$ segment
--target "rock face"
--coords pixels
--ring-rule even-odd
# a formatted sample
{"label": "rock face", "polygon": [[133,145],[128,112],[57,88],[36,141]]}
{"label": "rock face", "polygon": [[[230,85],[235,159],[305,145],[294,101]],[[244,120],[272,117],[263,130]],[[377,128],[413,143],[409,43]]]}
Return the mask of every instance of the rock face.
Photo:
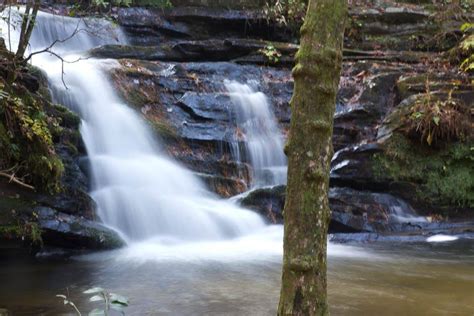
{"label": "rock face", "polygon": [[214,191],[224,196],[229,196],[244,192],[248,188],[249,178],[248,163],[232,160],[230,153],[231,144],[238,141],[235,136],[238,132],[237,127],[232,121],[232,111],[233,105],[223,83],[227,80],[233,80],[254,85],[268,96],[278,115],[279,124],[283,131],[287,130],[290,114],[287,104],[291,95],[292,85],[289,71],[284,69],[264,68],[252,65],[240,65],[229,62],[172,63],[168,62],[123,59],[119,61],[123,67],[112,70],[111,76],[118,90],[127,101],[141,111],[152,127],[163,140],[168,152],[204,179]]}
{"label": "rock face", "polygon": [[[15,184],[4,177],[0,180],[0,243],[8,242],[15,247],[19,245],[13,241],[18,241],[35,250],[44,245],[48,246],[61,241],[63,247],[76,247],[82,242],[82,248],[106,248],[105,243],[103,247],[91,241],[91,237],[84,234],[77,234],[75,238],[70,238],[64,229],[63,235],[56,235],[57,238],[50,238],[52,229],[50,228],[48,234],[40,222],[36,208],[42,209],[46,207],[52,212],[60,214],[71,223],[84,223],[95,218],[95,212],[94,203],[87,193],[89,180],[79,166],[81,157],[86,154],[79,132],[80,118],[62,106],[51,104],[48,100],[38,104],[43,104],[42,112],[48,119],[58,121],[57,126],[50,127],[51,134],[55,152],[61,160],[64,171],[58,185],[58,191],[54,193],[46,188],[36,186],[34,191]],[[39,73],[30,70],[28,82],[24,85],[33,93],[38,93],[33,96],[41,101],[49,99],[49,95],[46,85],[46,78]],[[100,232],[100,227],[94,228],[92,224],[88,223],[91,232],[93,228]],[[24,84],[23,79],[19,79],[18,84]],[[48,159],[41,155],[38,159]],[[104,235],[107,228],[102,228]]]}
{"label": "rock face", "polygon": [[[119,23],[129,35],[130,46],[110,46],[98,48],[90,52],[93,57],[117,58],[122,66],[111,71],[111,75],[118,90],[126,101],[141,111],[152,127],[163,140],[164,145],[169,154],[194,171],[218,194],[227,197],[246,191],[250,180],[249,163],[233,161],[229,151],[239,132],[231,119],[232,104],[222,84],[227,80],[234,80],[251,85],[268,96],[283,134],[287,133],[291,114],[288,104],[291,97],[293,84],[290,69],[297,45],[274,41],[291,41],[290,33],[261,22],[264,18],[259,11],[241,11],[199,7],[178,7],[164,12],[136,8],[120,9],[117,13]],[[381,10],[354,7],[351,12],[353,22],[346,38],[343,71],[337,101],[334,129],[334,146],[336,153],[332,163],[331,180],[332,232],[356,232],[405,231],[421,224],[413,218],[403,223],[394,219],[394,208],[401,206],[408,215],[414,213],[412,207],[400,198],[406,199],[421,215],[438,217],[440,213],[434,203],[414,198],[413,192],[418,192],[421,187],[416,181],[395,178],[393,174],[380,172],[377,157],[383,157],[388,149],[381,134],[386,128],[385,119],[413,94],[426,92],[426,74],[431,70],[421,61],[441,58],[438,52],[454,46],[456,36],[444,39],[437,45],[430,40],[438,29],[453,29],[459,27],[449,21],[442,25],[433,20],[430,13],[421,6],[401,4]],[[250,192],[241,202],[246,207],[255,208],[274,223],[281,222],[284,202],[284,186]],[[458,89],[452,94],[472,104],[473,97],[468,78],[449,68],[438,71],[438,80],[429,83],[430,90],[444,93],[457,82]],[[262,52],[270,43],[283,55],[278,63],[272,63],[264,58]],[[459,208],[448,202],[454,211],[448,215],[456,215]],[[469,205],[462,210],[473,209]]]}
{"label": "rock face", "polygon": [[[366,191],[360,191],[344,187],[331,187],[329,194],[330,207],[332,211],[329,233],[339,233],[372,232],[370,233],[389,232],[393,233],[400,232],[413,231],[425,229],[431,225],[425,217],[418,216],[412,207],[401,199],[389,194]],[[259,189],[252,191],[247,195],[240,199],[240,204],[244,206],[255,210],[267,218],[270,223],[283,223],[283,218],[282,214],[285,200],[286,190],[286,186],[275,186],[277,187]]]}

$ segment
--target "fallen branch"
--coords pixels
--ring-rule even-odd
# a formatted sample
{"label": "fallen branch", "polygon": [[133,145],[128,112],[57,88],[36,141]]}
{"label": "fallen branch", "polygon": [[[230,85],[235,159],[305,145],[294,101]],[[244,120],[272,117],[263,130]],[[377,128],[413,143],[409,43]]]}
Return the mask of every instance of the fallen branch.
{"label": "fallen branch", "polygon": [[9,182],[12,182],[17,184],[23,187],[33,190],[35,190],[35,188],[34,187],[23,182],[17,178],[16,178],[14,174],[10,174],[0,171],[0,176],[4,177],[9,178]]}

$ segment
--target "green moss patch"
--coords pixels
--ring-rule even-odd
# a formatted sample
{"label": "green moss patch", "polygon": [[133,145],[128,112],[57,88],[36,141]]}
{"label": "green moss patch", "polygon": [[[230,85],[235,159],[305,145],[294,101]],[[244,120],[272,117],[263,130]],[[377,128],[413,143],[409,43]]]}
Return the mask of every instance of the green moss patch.
{"label": "green moss patch", "polygon": [[376,177],[386,179],[387,177],[396,181],[409,182],[418,184],[416,196],[419,201],[442,207],[465,208],[474,208],[474,171],[472,167],[474,162],[474,146],[472,142],[444,144],[441,148],[432,148],[407,139],[403,134],[395,132],[384,144],[384,153],[375,155],[373,167]]}

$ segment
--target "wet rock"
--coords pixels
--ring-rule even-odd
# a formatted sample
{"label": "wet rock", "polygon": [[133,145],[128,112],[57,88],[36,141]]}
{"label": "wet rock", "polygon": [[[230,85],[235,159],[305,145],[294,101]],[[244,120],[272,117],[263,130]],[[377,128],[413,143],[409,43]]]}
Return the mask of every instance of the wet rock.
{"label": "wet rock", "polygon": [[286,193],[286,185],[274,186],[276,187],[258,189],[250,192],[244,197],[240,200],[240,204],[245,207],[255,210],[267,218],[268,221],[272,223],[283,223],[283,212],[284,204]]}
{"label": "wet rock", "polygon": [[[392,232],[415,231],[424,228],[428,221],[423,217],[417,216],[412,207],[404,201],[389,194],[360,191],[347,188],[337,188],[330,188],[329,195],[330,207],[332,211],[329,232],[334,233],[371,232]],[[240,204],[245,207],[255,210],[267,218],[271,223],[283,223],[283,218],[282,214],[283,210],[286,192],[286,186],[275,186],[277,187],[259,189],[252,191],[239,200]]]}
{"label": "wet rock", "polygon": [[147,34],[148,36],[155,37],[161,33],[178,37],[188,37],[192,34],[190,29],[186,24],[177,22],[173,23],[164,17],[162,11],[144,8],[121,8],[117,13],[117,21],[126,31],[132,35],[132,39],[139,39],[144,36],[147,40],[142,42],[149,43]]}
{"label": "wet rock", "polygon": [[229,96],[225,94],[215,93],[208,94],[206,93],[186,92],[178,101],[178,105],[183,108],[183,110],[197,120],[215,120],[230,121],[230,112],[233,106]]}
{"label": "wet rock", "polygon": [[[142,8],[122,8],[117,13],[117,19],[119,23],[131,37],[132,45],[156,45],[171,37],[178,38],[182,38],[191,37],[195,39],[241,37],[256,37],[261,38],[271,33],[277,35],[283,28],[268,24],[261,10],[229,10],[228,8],[196,7],[183,7],[179,6],[168,10],[158,10]],[[277,36],[274,38],[282,38]]]}
{"label": "wet rock", "polygon": [[389,194],[383,193],[376,193],[368,191],[361,191],[345,188],[337,188],[330,188],[329,198],[332,215],[330,227],[330,232],[352,232],[356,231],[363,232],[373,232],[406,231],[421,229],[426,224],[427,220],[423,217],[417,216],[412,207],[404,201]]}
{"label": "wet rock", "polygon": [[150,121],[152,126],[166,127],[174,133],[174,139],[164,140],[168,153],[197,173],[204,175],[204,179],[211,189],[225,196],[243,192],[247,187],[250,180],[248,176],[248,167],[232,160],[230,153],[232,147],[240,145],[236,138],[237,130],[232,120],[233,105],[225,89],[224,82],[228,80],[235,80],[253,85],[268,96],[283,129],[288,126],[290,116],[288,102],[292,93],[292,82],[289,70],[267,68],[223,62],[205,63],[171,63],[130,60],[121,60],[122,67],[114,70],[112,74],[116,86],[126,101],[139,108],[146,119]]}
{"label": "wet rock", "polygon": [[224,177],[211,174],[205,174],[199,173],[195,175],[197,175],[207,186],[210,190],[218,194],[223,197],[230,197],[239,194],[248,190],[248,182],[240,178],[236,178]]}
{"label": "wet rock", "polygon": [[444,235],[453,236],[460,238],[464,238],[468,241],[474,238],[474,222],[456,222],[452,223],[448,222],[433,222],[431,223],[424,223],[415,229],[406,231],[384,232],[372,232],[340,233],[333,233],[328,237],[331,241],[340,243],[355,242],[392,242],[404,242],[402,243],[410,242],[415,243],[426,242],[429,237],[440,234]]}
{"label": "wet rock", "polygon": [[34,210],[38,216],[38,224],[42,231],[43,242],[47,245],[59,247],[78,249],[82,249],[101,250],[118,248],[124,246],[125,244],[121,237],[114,231],[97,222],[88,220],[56,211],[50,208],[44,207],[39,207]]}
{"label": "wet rock", "polygon": [[358,189],[368,190],[369,189],[380,191],[387,189],[387,184],[383,178],[377,180],[373,172],[372,163],[374,155],[383,151],[381,145],[377,143],[370,143],[347,147],[336,152],[331,163],[331,172],[330,177],[331,185],[340,186],[346,186]]}
{"label": "wet rock", "polygon": [[[281,57],[291,64],[298,47],[297,45],[283,43],[269,42],[258,40],[232,38],[234,39],[218,39],[169,41],[155,46],[150,45],[146,46],[106,45],[88,51],[90,56],[100,58],[112,58],[119,59],[128,58],[142,60],[171,61],[181,62],[202,61],[228,61],[235,60],[242,63],[268,64],[270,62],[259,51],[270,45],[274,46],[283,56]],[[261,58],[254,59],[243,57],[246,56],[260,56]]]}

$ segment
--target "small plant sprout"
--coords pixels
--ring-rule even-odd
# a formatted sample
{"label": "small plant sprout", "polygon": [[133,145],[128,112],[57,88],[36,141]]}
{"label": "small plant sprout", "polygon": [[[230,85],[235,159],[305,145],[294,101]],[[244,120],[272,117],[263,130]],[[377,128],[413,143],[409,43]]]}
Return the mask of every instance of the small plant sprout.
{"label": "small plant sprout", "polygon": [[118,294],[109,292],[99,287],[95,287],[82,292],[85,294],[92,295],[89,299],[90,302],[101,302],[104,306],[101,308],[96,308],[89,312],[88,316],[110,315],[110,311],[113,310],[118,312],[123,315],[125,315],[124,308],[128,306],[129,302],[127,298]]}
{"label": "small plant sprout", "polygon": [[280,61],[280,57],[283,55],[275,48],[275,46],[271,44],[268,44],[263,48],[259,50],[259,54],[260,53],[265,56],[270,63],[277,63]]}
{"label": "small plant sprout", "polygon": [[[109,292],[104,289],[100,287],[93,287],[83,292],[84,294],[91,295],[88,302],[94,303],[98,302],[102,304],[102,307],[94,309],[87,314],[90,316],[103,316],[116,315],[117,313],[121,315],[125,315],[124,308],[128,306],[129,302],[127,298],[118,294]],[[55,296],[63,300],[64,305],[67,305],[73,308],[75,312],[78,316],[83,316],[75,304],[70,300],[69,296],[69,292],[67,289],[68,295],[59,294]]]}
{"label": "small plant sprout", "polygon": [[79,316],[83,315],[81,313],[75,304],[70,300],[69,295],[69,291],[67,288],[67,295],[59,294],[56,295],[56,297],[60,298],[63,300],[63,304],[72,307],[78,316]]}

